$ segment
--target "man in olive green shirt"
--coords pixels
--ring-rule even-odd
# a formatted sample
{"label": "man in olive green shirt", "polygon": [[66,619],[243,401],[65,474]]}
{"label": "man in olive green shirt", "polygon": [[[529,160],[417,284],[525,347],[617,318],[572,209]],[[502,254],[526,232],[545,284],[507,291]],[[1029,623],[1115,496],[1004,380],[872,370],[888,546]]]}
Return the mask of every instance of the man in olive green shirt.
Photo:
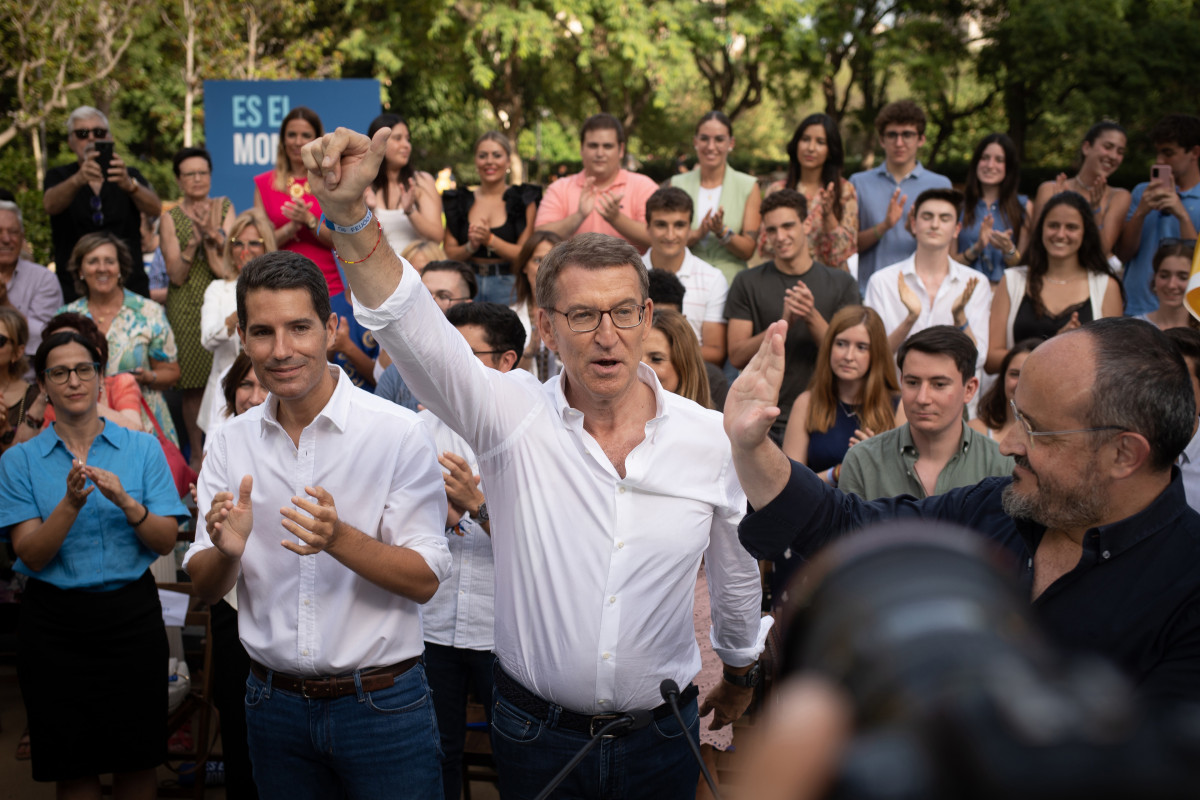
{"label": "man in olive green shirt", "polygon": [[921,498],[977,483],[985,477],[1010,475],[1014,467],[1013,459],[1000,453],[997,443],[964,424],[964,409],[979,387],[975,374],[977,350],[970,337],[954,326],[935,326],[916,333],[902,344],[896,355],[901,374],[901,399],[908,423],[870,438],[852,447],[843,462],[838,487],[869,500],[906,494]]}

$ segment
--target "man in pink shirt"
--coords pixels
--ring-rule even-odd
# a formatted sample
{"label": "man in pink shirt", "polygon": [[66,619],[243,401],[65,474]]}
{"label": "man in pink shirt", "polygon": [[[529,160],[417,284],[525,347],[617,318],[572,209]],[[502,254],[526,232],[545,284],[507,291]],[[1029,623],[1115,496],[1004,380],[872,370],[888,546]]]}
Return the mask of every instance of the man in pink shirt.
{"label": "man in pink shirt", "polygon": [[645,224],[644,203],[658,187],[651,178],[620,168],[625,152],[625,135],[620,121],[610,114],[600,113],[587,119],[581,129],[581,146],[582,172],[554,181],[547,189],[537,214],[534,228],[553,232],[565,238],[584,232],[598,232],[624,239],[643,251],[650,245]]}

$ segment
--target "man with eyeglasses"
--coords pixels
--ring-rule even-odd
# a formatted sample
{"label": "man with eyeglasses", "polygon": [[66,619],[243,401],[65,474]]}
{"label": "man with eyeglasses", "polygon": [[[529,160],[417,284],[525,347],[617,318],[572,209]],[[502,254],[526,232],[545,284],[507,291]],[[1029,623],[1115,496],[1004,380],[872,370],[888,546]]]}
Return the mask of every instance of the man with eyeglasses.
{"label": "man with eyeglasses", "polygon": [[[100,110],[83,105],[73,111],[67,121],[68,147],[77,155],[77,162],[48,170],[44,182],[44,209],[50,217],[57,275],[66,303],[79,297],[67,268],[74,245],[86,233],[108,231],[124,239],[132,254],[142,254],[141,231],[141,212],[156,218],[161,215],[161,201],[137,168],[126,165],[119,155],[113,153],[106,173],[103,169],[97,143],[112,141],[107,118]],[[141,261],[135,259],[132,271],[124,286],[134,292],[149,298],[149,280]]]}
{"label": "man with eyeglasses", "polygon": [[914,201],[924,190],[936,188],[951,188],[951,181],[945,176],[925,169],[917,158],[925,142],[926,115],[913,100],[901,100],[887,104],[876,117],[875,126],[885,154],[885,161],[879,167],[857,173],[849,178],[857,193],[859,213],[858,254],[858,278],[860,290],[865,292],[870,278],[876,270],[904,260],[916,251],[916,242],[906,223]]}
{"label": "man with eyeglasses", "polygon": [[712,595],[713,647],[726,664],[726,679],[706,698],[719,726],[735,721],[749,702],[757,672],[752,670],[769,626],[760,623],[761,593],[756,563],[736,541],[735,527],[746,506],[716,414],[665,390],[640,359],[652,309],[642,257],[632,245],[601,233],[582,233],[555,247],[540,264],[536,286],[539,336],[562,359],[563,373],[543,384],[523,369],[502,373],[483,365],[420,284],[420,276],[388,248],[375,246],[381,234],[361,200],[386,150],[387,129],[371,138],[342,129],[304,147],[310,183],[334,229],[334,242],[353,291],[356,317],[382,342],[421,401],[474,449],[487,491],[495,565],[495,642],[498,661],[491,737],[503,796],[535,797],[593,736],[600,740],[560,787],[563,796],[692,798],[699,772],[686,739],[699,736],[695,689],[685,688],[680,699],[683,729],[659,694],[665,678],[686,688],[701,666],[692,617],[697,570],[704,556]]}
{"label": "man with eyeglasses", "polygon": [[22,257],[25,244],[23,217],[18,204],[8,200],[0,200],[0,306],[12,306],[26,318],[29,331],[26,353],[31,359],[41,342],[43,326],[63,304],[61,287],[53,274],[44,267]]}
{"label": "man with eyeglasses", "polygon": [[808,559],[827,542],[882,519],[917,517],[955,523],[983,534],[1009,553],[1014,573],[1046,631],[1067,649],[1107,656],[1124,670],[1143,694],[1155,701],[1200,700],[1200,516],[1187,505],[1184,485],[1175,461],[1191,439],[1197,413],[1192,385],[1183,360],[1165,334],[1147,323],[1129,318],[1105,318],[1046,341],[1025,360],[1012,403],[1017,422],[1000,447],[1016,461],[1012,477],[995,477],[927,499],[904,496],[868,502],[828,486],[804,466],[790,461],[765,435],[774,416],[782,365],[782,324],[774,326],[756,357],[731,389],[724,418],[738,473],[754,511],[741,522],[740,540],[756,557],[769,558],[787,549]]}

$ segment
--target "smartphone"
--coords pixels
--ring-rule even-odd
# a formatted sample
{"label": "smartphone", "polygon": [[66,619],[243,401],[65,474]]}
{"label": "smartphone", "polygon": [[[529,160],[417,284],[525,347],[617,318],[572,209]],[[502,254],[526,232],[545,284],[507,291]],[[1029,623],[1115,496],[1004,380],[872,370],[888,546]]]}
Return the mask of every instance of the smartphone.
{"label": "smartphone", "polygon": [[1165,187],[1170,188],[1174,188],[1172,169],[1169,165],[1161,164],[1152,165],[1151,174],[1151,183],[1159,183]]}
{"label": "smartphone", "polygon": [[108,172],[113,156],[113,152],[114,143],[110,141],[99,141],[94,144],[98,155],[97,161],[106,180],[108,176]]}

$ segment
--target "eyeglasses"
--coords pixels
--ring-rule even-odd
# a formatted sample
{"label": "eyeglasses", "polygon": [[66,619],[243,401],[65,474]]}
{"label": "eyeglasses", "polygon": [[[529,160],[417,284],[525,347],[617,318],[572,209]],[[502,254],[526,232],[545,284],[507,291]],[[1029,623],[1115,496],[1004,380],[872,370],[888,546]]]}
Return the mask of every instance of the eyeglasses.
{"label": "eyeglasses", "polygon": [[628,304],[605,310],[593,309],[580,309],[564,312],[557,309],[548,309],[553,312],[561,314],[567,319],[568,325],[573,332],[584,333],[596,330],[602,321],[603,316],[607,314],[617,328],[626,329],[637,327],[642,322],[646,305]]}
{"label": "eyeglasses", "polygon": [[89,135],[98,140],[104,139],[108,136],[109,130],[103,127],[97,127],[93,128],[86,128],[74,129],[72,132],[77,139],[87,139]]}
{"label": "eyeglasses", "polygon": [[1015,401],[1010,399],[1009,404],[1015,419],[1026,434],[1032,447],[1036,437],[1043,436],[1056,436],[1080,433],[1090,433],[1111,430],[1115,430],[1128,433],[1128,429],[1120,426],[1102,426],[1079,429],[1052,431],[1033,431],[1029,423],[1017,408]]}
{"label": "eyeglasses", "polygon": [[265,249],[265,242],[263,239],[241,240],[237,238],[230,240],[230,246],[235,249],[242,248],[246,248]]}
{"label": "eyeglasses", "polygon": [[92,223],[97,226],[103,226],[104,222],[104,215],[102,209],[102,202],[101,197],[97,194],[93,194],[89,201],[89,205],[92,210]]}
{"label": "eyeglasses", "polygon": [[1166,238],[1160,239],[1158,245],[1160,247],[1171,247],[1176,246],[1193,247],[1198,243],[1196,238],[1186,239],[1175,237]]}
{"label": "eyeglasses", "polygon": [[212,173],[207,170],[199,170],[180,173],[180,179],[184,180],[188,180],[208,177]]}
{"label": "eyeglasses", "polygon": [[99,363],[81,363],[72,368],[60,366],[44,370],[43,375],[53,384],[66,384],[72,371],[81,381],[86,382],[95,378],[99,370]]}
{"label": "eyeglasses", "polygon": [[438,301],[442,303],[453,303],[464,302],[472,298],[468,296],[462,297],[453,296],[451,292],[443,290],[434,292],[433,297]]}
{"label": "eyeglasses", "polygon": [[883,139],[893,143],[902,140],[909,142],[915,140],[920,135],[917,131],[906,130],[904,131],[888,131],[883,134]]}

